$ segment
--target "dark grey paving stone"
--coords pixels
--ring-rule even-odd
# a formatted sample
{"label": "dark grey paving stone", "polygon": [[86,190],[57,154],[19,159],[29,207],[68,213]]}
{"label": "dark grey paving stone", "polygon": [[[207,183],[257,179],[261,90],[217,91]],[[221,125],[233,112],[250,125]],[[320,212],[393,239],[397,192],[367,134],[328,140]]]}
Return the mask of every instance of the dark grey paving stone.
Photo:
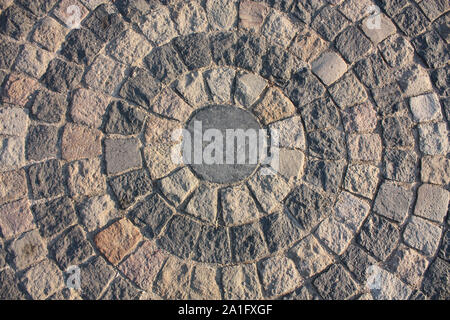
{"label": "dark grey paving stone", "polygon": [[418,164],[416,152],[409,150],[385,149],[384,166],[384,176],[388,179],[401,182],[405,182],[412,183],[415,181],[416,173],[416,168]]}
{"label": "dark grey paving stone", "polygon": [[288,96],[295,106],[300,107],[312,102],[317,99],[323,96],[326,90],[317,78],[309,71],[305,68],[294,74],[293,75],[289,83],[284,90],[285,94]]}
{"label": "dark grey paving stone", "polygon": [[56,157],[58,150],[58,127],[52,126],[40,125],[35,126],[31,126],[29,129],[28,135],[26,143],[26,156],[28,160],[33,160],[38,161],[50,158]]}
{"label": "dark grey paving stone", "polygon": [[366,283],[368,276],[367,272],[371,266],[376,264],[376,260],[365,252],[364,250],[357,246],[352,244],[348,248],[345,253],[341,257],[342,261],[348,268],[357,278],[361,283]]}
{"label": "dark grey paving stone", "polygon": [[14,273],[13,269],[7,268],[0,272],[0,300],[21,300],[25,299],[25,296],[19,287],[19,280]]}
{"label": "dark grey paving stone", "polygon": [[219,33],[212,36],[210,42],[211,42],[212,56],[214,62],[219,65],[226,65],[230,66],[234,65],[236,50],[237,35],[233,32],[222,32],[224,33]]}
{"label": "dark grey paving stone", "polygon": [[95,257],[80,268],[81,282],[81,295],[84,299],[91,300],[95,300],[99,298],[102,292],[107,285],[110,281],[116,272],[111,266],[107,264],[103,258],[99,257]]}
{"label": "dark grey paving stone", "polygon": [[104,156],[106,164],[106,170],[108,174],[116,174],[127,171],[131,169],[136,169],[142,167],[142,160],[140,148],[140,143],[138,139],[134,138],[128,139],[106,139],[104,143],[105,143],[105,147]]}
{"label": "dark grey paving stone", "polygon": [[173,217],[173,218],[169,223],[163,236],[157,242],[159,247],[170,252],[179,257],[184,258],[189,258],[193,253],[198,238],[201,231],[201,225],[193,220],[186,217],[178,215]]}
{"label": "dark grey paving stone", "polygon": [[137,24],[140,22],[140,18],[148,12],[155,8],[160,2],[157,0],[115,0],[114,3],[118,10],[123,16],[126,21],[132,22]]}
{"label": "dark grey paving stone", "polygon": [[439,94],[446,97],[450,96],[450,65],[448,65],[443,68],[432,71],[431,78],[433,82],[433,83],[437,89]]}
{"label": "dark grey paving stone", "polygon": [[404,116],[394,117],[387,118],[382,121],[383,131],[383,136],[385,143],[386,147],[390,148],[409,147],[414,146],[414,137],[411,130],[412,126],[412,122],[409,118]]}
{"label": "dark grey paving stone", "polygon": [[329,300],[344,300],[348,299],[357,293],[358,287],[356,283],[352,278],[350,274],[345,270],[343,266],[334,264],[327,270],[317,277],[313,282],[319,293],[324,299]]}
{"label": "dark grey paving stone", "polygon": [[136,108],[131,106],[125,102],[121,101],[115,101],[110,104],[106,113],[104,128],[104,132],[108,134],[133,135],[135,135],[141,132],[145,121],[146,114],[142,111]]}
{"label": "dark grey paving stone", "polygon": [[36,22],[36,18],[33,14],[17,5],[12,5],[1,13],[0,18],[0,33],[7,35],[15,39],[19,40],[25,38],[32,29],[35,22]]}
{"label": "dark grey paving stone", "polygon": [[322,300],[322,298],[312,289],[310,285],[308,285],[302,287],[287,295],[286,295],[280,299],[285,300],[292,300],[307,301],[318,300]]}
{"label": "dark grey paving stone", "polygon": [[335,46],[338,50],[347,61],[351,63],[359,60],[372,49],[372,44],[370,40],[364,36],[364,35],[356,26],[351,26],[346,29],[340,34],[336,38]]}
{"label": "dark grey paving stone", "polygon": [[196,33],[176,38],[173,42],[175,46],[180,54],[185,64],[189,70],[195,70],[204,67],[208,66],[212,63],[212,58],[210,44],[209,39],[207,35],[203,33]]}
{"label": "dark grey paving stone", "polygon": [[168,84],[174,80],[180,75],[184,73],[187,69],[178,53],[174,48],[172,43],[170,43],[156,48],[143,60],[146,64],[154,78],[160,81],[165,84]]}
{"label": "dark grey paving stone", "polygon": [[289,247],[299,240],[305,235],[303,231],[288,217],[286,212],[282,212],[263,217],[260,221],[262,230],[264,234],[268,248],[270,253],[273,253]]}
{"label": "dark grey paving stone", "polygon": [[287,198],[285,204],[288,209],[304,230],[308,232],[332,212],[332,199],[317,192],[303,184],[295,189]]}
{"label": "dark grey paving stone", "polygon": [[340,119],[338,110],[331,98],[328,97],[317,100],[301,108],[302,117],[305,123],[305,127],[307,131],[312,131],[321,129],[332,128],[338,127],[340,123]]}
{"label": "dark grey paving stone", "polygon": [[116,277],[112,282],[104,294],[101,299],[104,300],[138,300],[142,293],[141,291],[134,286],[128,281],[120,277]]}
{"label": "dark grey paving stone", "polygon": [[50,237],[63,231],[78,222],[73,202],[67,197],[63,197],[61,198],[55,199],[45,203],[38,204],[32,207],[33,212],[41,234],[44,237]]}
{"label": "dark grey paving stone", "polygon": [[309,160],[304,175],[304,180],[321,189],[327,192],[334,194],[338,191],[342,181],[345,167],[345,161],[331,161],[313,160]]}
{"label": "dark grey paving stone", "polygon": [[34,98],[33,102],[30,106],[30,113],[33,118],[37,120],[49,123],[56,123],[60,122],[67,109],[67,101],[65,96],[60,94],[45,90],[40,90]]}
{"label": "dark grey paving stone", "polygon": [[380,7],[391,17],[395,15],[409,3],[408,0],[380,0],[379,3],[380,3]]}
{"label": "dark grey paving stone", "polygon": [[260,74],[265,78],[271,80],[275,82],[281,86],[285,86],[288,82],[291,77],[293,71],[297,65],[293,55],[286,50],[280,47],[276,46],[271,46],[267,51],[262,57],[262,66]]}
{"label": "dark grey paving stone", "polygon": [[31,190],[34,199],[38,200],[39,199],[55,197],[64,193],[63,176],[61,164],[59,160],[50,160],[43,163],[32,165],[28,168],[28,175],[30,180]]}
{"label": "dark grey paving stone", "polygon": [[57,0],[36,0],[32,1],[26,0],[17,0],[16,2],[18,3],[32,13],[37,16],[41,16],[45,14],[50,11],[51,8],[56,4]]}
{"label": "dark grey paving stone", "polygon": [[346,149],[344,133],[343,131],[335,129],[326,129],[324,130],[316,131],[308,133],[309,149],[311,155],[318,158],[322,159],[331,160],[338,160],[346,158]]}
{"label": "dark grey paving stone", "polygon": [[334,7],[329,5],[323,8],[317,16],[316,15],[311,24],[311,27],[315,30],[328,41],[333,41],[336,36],[344,29],[347,24],[346,18]]}
{"label": "dark grey paving stone", "polygon": [[379,54],[373,54],[366,58],[357,62],[354,67],[354,70],[363,84],[370,88],[374,88],[383,86],[386,84],[393,82],[392,70],[389,67]]}
{"label": "dark grey paving stone", "polygon": [[161,83],[152,77],[152,76],[147,70],[139,68],[134,68],[130,75],[123,85],[120,91],[119,95],[123,98],[130,101],[149,109],[152,100],[157,96],[161,89]]}
{"label": "dark grey paving stone", "polygon": [[135,202],[136,198],[140,197],[152,192],[153,188],[151,180],[147,170],[141,169],[118,176],[113,178],[109,180],[109,184],[110,184],[114,194],[116,197],[121,208],[125,209],[131,206]]}
{"label": "dark grey paving stone", "polygon": [[238,36],[235,55],[235,66],[244,69],[255,72],[259,71],[261,67],[261,56],[265,53],[266,49],[266,41],[264,38],[257,35],[251,32],[247,32],[239,35]]}
{"label": "dark grey paving stone", "polygon": [[62,235],[51,245],[50,250],[55,260],[62,270],[64,270],[73,265],[78,265],[82,263],[90,257],[93,253],[93,249],[82,230],[80,226],[75,226],[68,231]]}
{"label": "dark grey paving stone", "polygon": [[83,73],[83,69],[79,66],[73,63],[71,63],[58,59],[53,59],[50,63],[46,72],[42,78],[42,82],[51,90],[57,92],[65,92],[74,89],[80,83]]}
{"label": "dark grey paving stone", "polygon": [[443,259],[448,262],[450,262],[450,229],[447,229],[443,236],[441,246],[439,252],[439,256]]}
{"label": "dark grey paving stone", "polygon": [[439,35],[436,31],[431,31],[426,33],[419,36],[412,41],[415,47],[417,52],[425,61],[430,68],[437,68],[445,66],[448,62],[450,58],[449,51],[449,46]]}
{"label": "dark grey paving stone", "polygon": [[422,285],[422,290],[430,299],[435,300],[450,300],[450,264],[444,261],[439,258],[437,258],[431,265],[425,274],[425,276]]}
{"label": "dark grey paving stone", "polygon": [[394,19],[394,20],[402,31],[406,34],[411,37],[417,36],[425,30],[429,24],[428,20],[422,12],[417,7],[413,5],[409,5],[402,10]]}
{"label": "dark grey paving stone", "polygon": [[371,90],[372,94],[377,106],[376,110],[379,115],[384,117],[386,116],[390,116],[406,109],[406,106],[401,98],[402,94],[400,87],[396,84],[392,84],[379,88],[375,88]]}
{"label": "dark grey paving stone", "polygon": [[390,255],[397,245],[400,238],[400,234],[397,228],[390,222],[387,219],[374,215],[365,223],[357,237],[357,242],[377,258],[381,260],[385,260]]}
{"label": "dark grey paving stone", "polygon": [[89,29],[99,38],[105,42],[107,42],[111,40],[125,30],[126,26],[125,22],[120,14],[117,10],[113,5],[106,4],[102,4],[95,9],[83,22],[83,26]]}
{"label": "dark grey paving stone", "polygon": [[173,215],[175,211],[165,202],[161,196],[157,194],[153,194],[141,202],[137,204],[135,208],[131,210],[129,214],[132,219],[137,220],[145,225],[148,236],[152,238],[157,237],[160,233],[162,229]]}
{"label": "dark grey paving stone", "polygon": [[228,233],[226,229],[222,227],[217,228],[210,226],[204,226],[201,231],[194,254],[192,258],[193,260],[201,262],[217,264],[229,264],[232,262],[231,255],[231,249],[230,249]]}
{"label": "dark grey paving stone", "polygon": [[248,224],[234,227],[230,228],[230,232],[231,248],[232,253],[233,261],[238,263],[247,262],[251,261],[258,260],[264,256],[268,253],[267,248],[262,236],[259,226],[255,223],[256,224]]}
{"label": "dark grey paving stone", "polygon": [[102,42],[94,33],[89,30],[85,29],[77,29],[70,32],[65,41],[62,45],[61,54],[65,57],[70,61],[81,64],[85,64],[87,65],[93,62],[94,59],[103,46]]}
{"label": "dark grey paving stone", "polygon": [[12,66],[19,53],[20,45],[16,42],[11,40],[6,37],[2,36],[0,36],[0,68],[3,69],[10,69]]}

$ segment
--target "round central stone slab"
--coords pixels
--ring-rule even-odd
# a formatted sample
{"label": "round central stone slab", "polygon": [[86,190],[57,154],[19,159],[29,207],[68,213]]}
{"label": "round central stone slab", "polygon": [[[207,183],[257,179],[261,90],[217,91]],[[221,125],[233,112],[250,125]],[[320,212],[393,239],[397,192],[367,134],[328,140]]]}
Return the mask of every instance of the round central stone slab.
{"label": "round central stone slab", "polygon": [[184,152],[184,158],[195,173],[203,179],[213,183],[226,184],[236,183],[245,179],[251,175],[259,164],[260,156],[259,147],[264,145],[265,136],[261,126],[253,114],[245,110],[233,106],[219,105],[214,105],[202,109],[196,112],[187,123],[186,127],[189,138],[184,140],[184,150],[191,150],[191,152]]}

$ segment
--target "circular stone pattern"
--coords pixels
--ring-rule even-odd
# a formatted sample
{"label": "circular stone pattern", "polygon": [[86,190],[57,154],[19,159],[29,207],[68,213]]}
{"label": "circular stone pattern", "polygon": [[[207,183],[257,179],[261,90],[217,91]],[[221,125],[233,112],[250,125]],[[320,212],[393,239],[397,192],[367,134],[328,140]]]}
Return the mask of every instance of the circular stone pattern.
{"label": "circular stone pattern", "polygon": [[[249,112],[245,110],[230,106],[217,105],[207,107],[196,112],[188,122],[186,127],[190,135],[191,157],[188,162],[193,170],[200,178],[214,183],[225,184],[232,184],[243,180],[247,178],[254,172],[258,165],[259,157],[255,158],[251,157],[252,149],[258,155],[259,150],[258,145],[261,126],[255,117]],[[200,151],[199,164],[195,157],[196,149],[201,146]],[[230,152],[233,156],[228,159],[226,155]],[[208,153],[213,143],[214,145],[214,150]],[[244,155],[243,162],[238,158],[243,154]],[[241,145],[239,143],[241,138],[245,139]],[[232,135],[232,141],[228,138]],[[202,135],[197,138],[196,134]],[[212,159],[208,160],[210,154]],[[243,136],[248,133],[250,136]]]}

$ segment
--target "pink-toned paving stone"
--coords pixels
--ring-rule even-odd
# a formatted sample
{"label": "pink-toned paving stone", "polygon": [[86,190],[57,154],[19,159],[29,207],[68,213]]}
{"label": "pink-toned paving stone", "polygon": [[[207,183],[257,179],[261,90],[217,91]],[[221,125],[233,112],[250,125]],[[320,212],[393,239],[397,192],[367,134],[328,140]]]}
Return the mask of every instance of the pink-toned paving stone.
{"label": "pink-toned paving stone", "polygon": [[33,220],[33,216],[30,210],[29,203],[27,199],[23,199],[15,202],[5,204],[0,207],[0,229],[4,237],[8,239],[14,237],[32,229],[35,227]]}
{"label": "pink-toned paving stone", "polygon": [[91,158],[96,157],[102,154],[101,137],[102,135],[100,131],[86,127],[73,124],[67,124],[64,130],[62,138],[62,158],[66,160],[76,160],[86,158]]}
{"label": "pink-toned paving stone", "polygon": [[21,169],[22,170],[0,173],[0,204],[13,200],[24,198],[27,194],[28,191],[27,188],[25,170]]}
{"label": "pink-toned paving stone", "polygon": [[82,88],[80,88],[74,92],[72,100],[71,109],[71,116],[74,121],[78,123],[84,124],[95,128],[99,128],[102,124],[103,118],[102,118],[106,111],[109,102],[109,98],[103,94],[92,91]]}
{"label": "pink-toned paving stone", "polygon": [[17,74],[11,74],[4,87],[2,91],[2,102],[12,104],[19,106],[24,106],[29,100],[31,96],[39,87],[39,85],[37,81],[29,77],[23,75]]}

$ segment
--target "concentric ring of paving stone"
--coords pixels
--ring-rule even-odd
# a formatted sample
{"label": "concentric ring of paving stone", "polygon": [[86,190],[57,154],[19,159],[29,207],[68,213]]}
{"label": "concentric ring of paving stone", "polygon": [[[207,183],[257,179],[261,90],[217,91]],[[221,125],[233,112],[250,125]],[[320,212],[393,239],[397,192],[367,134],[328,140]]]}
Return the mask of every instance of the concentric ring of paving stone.
{"label": "concentric ring of paving stone", "polygon": [[[449,169],[447,128],[448,124],[448,5],[441,1],[381,0],[381,29],[371,29],[367,9],[372,0],[275,1],[272,8],[264,2],[209,0],[203,6],[196,2],[136,1],[74,1],[81,6],[81,29],[66,29],[68,0],[0,2],[2,106],[0,110],[0,298],[64,299],[81,297],[85,299],[187,298],[260,299],[265,298],[322,299],[449,299],[448,227]],[[170,134],[185,123],[195,111],[211,104],[237,105],[254,113],[264,127],[281,130],[281,169],[275,176],[262,175],[260,171],[241,183],[220,188],[196,177],[188,167],[172,164],[169,156],[174,143]],[[80,292],[64,289],[63,273],[70,265],[79,265],[84,276]],[[366,286],[374,269],[383,285],[374,291]],[[22,254],[30,246],[36,250]],[[32,42],[19,46],[26,39]]]}

